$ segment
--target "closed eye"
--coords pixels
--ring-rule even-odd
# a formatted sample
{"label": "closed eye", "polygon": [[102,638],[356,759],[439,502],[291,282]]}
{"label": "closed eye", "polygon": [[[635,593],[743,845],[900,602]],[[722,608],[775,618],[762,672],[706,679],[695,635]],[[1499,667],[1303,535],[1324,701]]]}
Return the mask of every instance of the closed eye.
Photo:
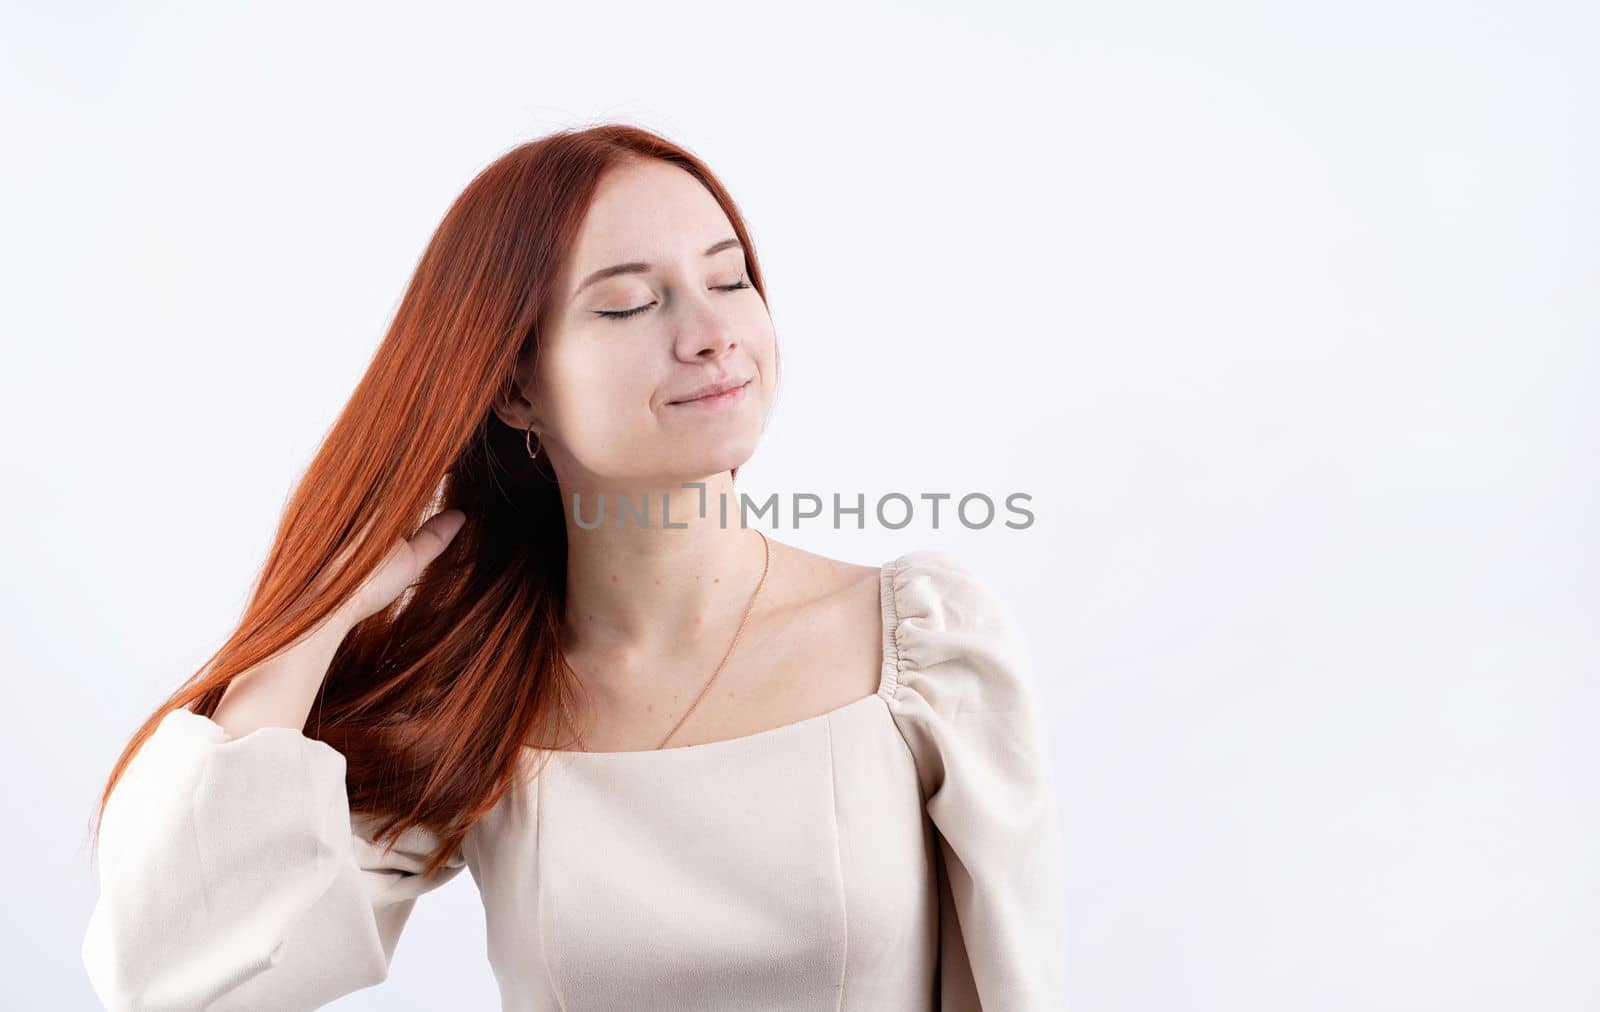
{"label": "closed eye", "polygon": [[[614,311],[597,310],[593,311],[599,316],[610,319],[624,319],[642,312],[655,303],[649,303],[645,305],[626,310]],[[752,286],[742,278],[739,282],[724,286],[714,286],[717,290],[728,291],[733,291],[752,288]]]}

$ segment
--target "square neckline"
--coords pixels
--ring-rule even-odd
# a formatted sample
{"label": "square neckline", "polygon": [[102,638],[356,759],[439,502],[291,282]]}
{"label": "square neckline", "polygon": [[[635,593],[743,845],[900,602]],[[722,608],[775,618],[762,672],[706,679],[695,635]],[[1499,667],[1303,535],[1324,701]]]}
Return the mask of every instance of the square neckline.
{"label": "square neckline", "polygon": [[893,577],[901,562],[902,556],[880,565],[878,574],[881,659],[879,683],[874,692],[820,713],[747,734],[687,745],[644,749],[600,751],[543,748],[538,746],[524,745],[525,750],[536,754],[563,757],[587,756],[599,758],[684,754],[702,750],[746,744],[821,721],[840,716],[881,697],[886,703],[892,697],[899,675],[899,656],[895,634],[898,622],[893,584]]}

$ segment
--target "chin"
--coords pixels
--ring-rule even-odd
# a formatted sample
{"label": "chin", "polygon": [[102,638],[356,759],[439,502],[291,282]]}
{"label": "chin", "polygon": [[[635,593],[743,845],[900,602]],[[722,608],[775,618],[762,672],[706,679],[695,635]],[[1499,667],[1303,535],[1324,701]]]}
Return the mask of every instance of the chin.
{"label": "chin", "polygon": [[710,476],[729,471],[735,467],[742,467],[752,458],[756,440],[750,439],[715,447],[708,447],[702,452],[673,453],[669,458],[682,465],[672,470],[694,476],[681,479],[687,481],[698,481]]}

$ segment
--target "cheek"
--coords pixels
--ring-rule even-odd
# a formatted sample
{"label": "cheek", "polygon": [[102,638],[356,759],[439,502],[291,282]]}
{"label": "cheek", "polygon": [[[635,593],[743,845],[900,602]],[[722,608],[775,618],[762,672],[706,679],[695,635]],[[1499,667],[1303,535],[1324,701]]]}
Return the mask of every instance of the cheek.
{"label": "cheek", "polygon": [[761,310],[759,318],[753,321],[746,332],[750,335],[748,339],[747,352],[758,365],[762,373],[764,385],[770,386],[775,382],[778,365],[778,351],[776,337],[770,318]]}
{"label": "cheek", "polygon": [[548,357],[543,375],[553,426],[570,440],[581,443],[598,437],[607,439],[618,427],[637,426],[641,417],[648,414],[653,387],[636,354],[630,356],[622,344],[607,345],[597,342],[586,345],[566,348]]}

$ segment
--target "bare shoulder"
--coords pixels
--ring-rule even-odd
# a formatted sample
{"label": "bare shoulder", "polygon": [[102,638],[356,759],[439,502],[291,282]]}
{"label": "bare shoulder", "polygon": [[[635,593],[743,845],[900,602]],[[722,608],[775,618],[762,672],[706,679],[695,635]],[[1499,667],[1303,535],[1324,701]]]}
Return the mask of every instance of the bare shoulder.
{"label": "bare shoulder", "polygon": [[881,676],[883,635],[880,596],[881,567],[855,564],[773,541],[766,613],[771,658],[777,659],[789,691],[799,692],[818,713],[877,691]]}
{"label": "bare shoulder", "polygon": [[783,570],[790,594],[806,598],[814,603],[861,591],[864,586],[872,586],[875,590],[881,567],[856,564],[833,558],[769,539],[772,551],[772,573]]}
{"label": "bare shoulder", "polygon": [[809,617],[814,621],[845,624],[845,628],[878,627],[881,567],[855,564],[783,544],[773,540],[770,576],[772,613],[791,622]]}

